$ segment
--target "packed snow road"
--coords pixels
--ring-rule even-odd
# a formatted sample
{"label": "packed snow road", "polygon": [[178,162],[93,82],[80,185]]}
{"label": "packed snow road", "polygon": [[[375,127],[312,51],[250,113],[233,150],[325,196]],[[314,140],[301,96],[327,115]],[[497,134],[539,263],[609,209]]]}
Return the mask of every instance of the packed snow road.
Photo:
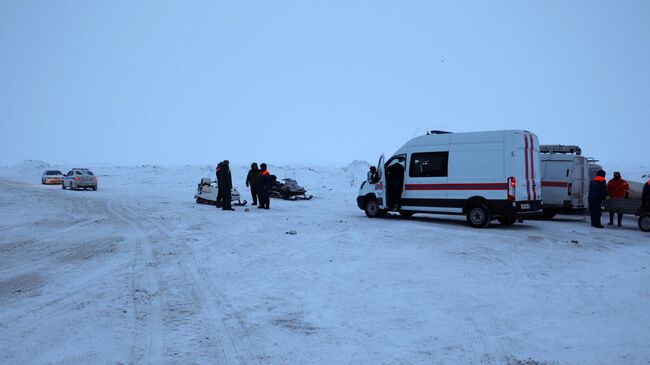
{"label": "packed snow road", "polygon": [[[313,201],[272,201],[270,212],[253,208],[227,212],[193,202],[192,195],[201,176],[210,176],[210,168],[104,167],[98,192],[62,190],[55,186],[42,186],[24,171],[7,173],[0,180],[0,364],[503,364],[650,364],[650,236],[638,230],[631,216],[620,229],[592,230],[582,217],[561,217],[552,221],[529,221],[509,227],[494,226],[481,230],[469,228],[461,218],[429,216],[404,218],[368,219],[355,207],[355,193],[366,166],[350,166],[344,169],[298,169],[298,181],[316,196]],[[244,168],[234,169],[233,179],[244,179]]]}

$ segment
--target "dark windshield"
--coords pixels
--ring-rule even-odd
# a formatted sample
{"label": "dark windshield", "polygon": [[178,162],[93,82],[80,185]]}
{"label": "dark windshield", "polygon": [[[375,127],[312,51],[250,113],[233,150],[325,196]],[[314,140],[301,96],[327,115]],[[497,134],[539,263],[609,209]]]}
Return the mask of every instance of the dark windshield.
{"label": "dark windshield", "polygon": [[93,171],[88,171],[90,170],[84,172],[88,175],[95,175],[91,172]]}
{"label": "dark windshield", "polygon": [[54,170],[50,170],[52,171],[48,171],[47,170],[46,175],[62,175],[62,172],[60,171]]}

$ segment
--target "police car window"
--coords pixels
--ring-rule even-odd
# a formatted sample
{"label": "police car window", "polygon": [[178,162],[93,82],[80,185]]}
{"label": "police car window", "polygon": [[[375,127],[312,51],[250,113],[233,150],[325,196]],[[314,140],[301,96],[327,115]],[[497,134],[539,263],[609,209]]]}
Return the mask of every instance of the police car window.
{"label": "police car window", "polygon": [[416,153],[411,156],[411,160],[409,172],[410,177],[448,177],[448,152],[432,152],[430,153]]}
{"label": "police car window", "polygon": [[93,175],[93,173],[92,172],[88,170],[89,171],[85,171],[86,174],[89,175]]}

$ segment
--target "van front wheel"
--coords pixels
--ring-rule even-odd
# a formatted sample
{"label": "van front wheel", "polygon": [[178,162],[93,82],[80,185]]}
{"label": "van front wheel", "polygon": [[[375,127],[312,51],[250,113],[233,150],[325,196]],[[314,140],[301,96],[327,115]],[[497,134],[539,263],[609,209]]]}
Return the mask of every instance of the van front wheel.
{"label": "van front wheel", "polygon": [[491,220],[491,216],[489,210],[486,206],[481,204],[482,205],[476,205],[471,207],[467,213],[467,221],[470,226],[474,228],[483,228],[487,226]]}
{"label": "van front wheel", "polygon": [[370,198],[366,200],[365,208],[364,210],[367,217],[372,218],[376,218],[380,216],[381,214],[381,210],[376,200],[377,199]]}

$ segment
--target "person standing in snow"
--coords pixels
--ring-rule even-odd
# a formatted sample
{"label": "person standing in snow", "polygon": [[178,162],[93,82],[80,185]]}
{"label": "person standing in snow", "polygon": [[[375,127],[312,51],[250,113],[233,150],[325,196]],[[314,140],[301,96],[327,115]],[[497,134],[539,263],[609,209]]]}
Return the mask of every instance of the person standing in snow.
{"label": "person standing in snow", "polygon": [[232,197],[231,192],[232,186],[232,182],[231,173],[229,169],[229,160],[224,160],[222,164],[221,169],[220,175],[218,183],[218,189],[220,193],[222,198],[222,202],[223,210],[234,211],[231,205]]}
{"label": "person standing in snow", "polygon": [[259,182],[260,200],[259,209],[270,209],[270,195],[269,197],[271,186],[274,181],[273,176],[268,172],[266,163],[262,163],[260,166]]}
{"label": "person standing in snow", "polygon": [[[218,187],[216,200],[214,205],[218,208],[222,208],[222,202],[221,189],[219,188]],[[219,162],[216,167],[216,178],[217,186],[219,187],[220,176],[221,174],[222,162]]]}
{"label": "person standing in snow", "polygon": [[603,170],[599,170],[594,178],[590,183],[589,190],[588,201],[591,219],[591,226],[597,228],[604,228],[601,223],[602,209],[602,205],[607,197],[607,189],[605,177],[607,173]]}
{"label": "person standing in snow", "polygon": [[646,184],[644,186],[642,193],[642,206],[643,208],[650,209],[650,180],[648,180]]}
{"label": "person standing in snow", "polygon": [[[607,184],[607,191],[608,197],[613,198],[627,198],[630,188],[629,184],[622,178],[620,172],[614,172],[613,177]],[[613,222],[615,213],[618,213],[618,226],[622,226],[622,222],[623,214],[621,210],[617,211],[609,210],[610,219],[608,225],[613,225]]]}
{"label": "person standing in snow", "polygon": [[259,194],[259,189],[260,171],[258,167],[257,163],[252,163],[251,168],[247,175],[246,182],[246,186],[250,188],[253,202],[252,205],[257,205]]}
{"label": "person standing in snow", "polygon": [[403,161],[396,161],[392,164],[386,169],[387,191],[388,194],[387,198],[388,210],[397,210],[400,205],[401,195],[403,186],[405,169],[401,162]]}

